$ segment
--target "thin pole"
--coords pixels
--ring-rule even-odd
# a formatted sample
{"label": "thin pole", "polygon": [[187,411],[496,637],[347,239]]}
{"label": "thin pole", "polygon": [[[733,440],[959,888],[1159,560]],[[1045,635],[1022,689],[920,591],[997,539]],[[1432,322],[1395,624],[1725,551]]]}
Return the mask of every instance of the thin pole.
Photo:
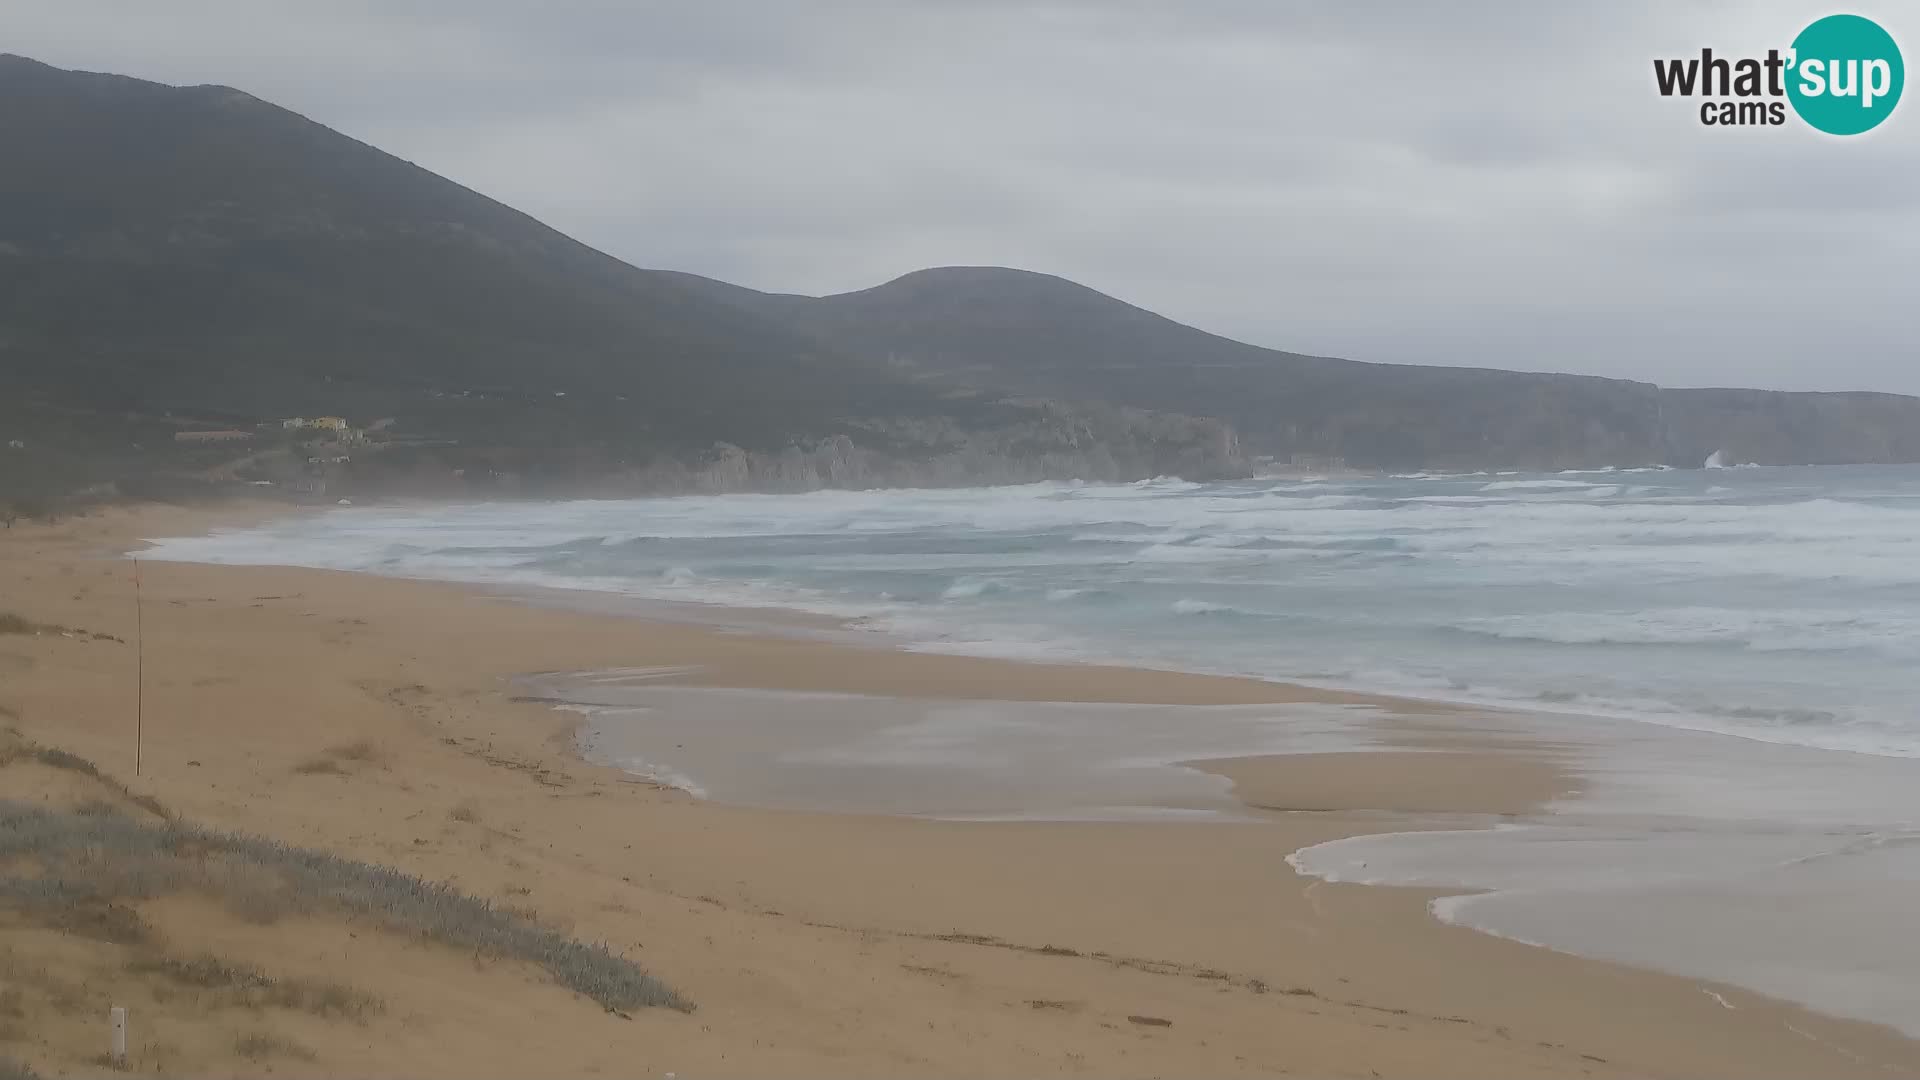
{"label": "thin pole", "polygon": [[140,565],[136,557],[133,561],[136,602],[136,722],[135,776],[141,776],[144,720],[144,636]]}

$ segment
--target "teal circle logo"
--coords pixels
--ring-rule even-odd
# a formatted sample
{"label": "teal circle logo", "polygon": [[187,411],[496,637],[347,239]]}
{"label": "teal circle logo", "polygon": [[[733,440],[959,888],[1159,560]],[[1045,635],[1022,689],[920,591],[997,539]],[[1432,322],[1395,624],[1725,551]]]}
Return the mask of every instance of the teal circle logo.
{"label": "teal circle logo", "polygon": [[1807,26],[1794,40],[1787,95],[1796,113],[1813,128],[1832,135],[1856,135],[1876,127],[1890,115],[1900,98],[1904,84],[1904,66],[1898,46],[1889,33],[1872,20],[1851,13],[1824,17]]}

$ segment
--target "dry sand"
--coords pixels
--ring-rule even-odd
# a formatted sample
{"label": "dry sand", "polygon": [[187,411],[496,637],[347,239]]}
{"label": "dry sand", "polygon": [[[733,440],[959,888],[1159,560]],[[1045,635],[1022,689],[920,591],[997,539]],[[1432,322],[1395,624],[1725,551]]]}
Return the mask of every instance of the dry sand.
{"label": "dry sand", "polygon": [[[261,834],[403,869],[521,909],[636,959],[698,1003],[697,1011],[611,1015],[528,965],[477,957],[327,917],[248,924],[210,901],[176,896],[140,906],[176,953],[210,953],[278,975],[343,981],[384,1001],[384,1012],[357,1020],[230,1005],[129,972],[124,948],[0,915],[0,1052],[54,1075],[97,1071],[110,1003],[131,1007],[135,1070],[192,1074],[569,1075],[834,1075],[1781,1076],[1920,1075],[1920,1046],[1882,1028],[1821,1017],[1744,992],[1560,955],[1434,923],[1422,891],[1319,884],[1295,876],[1283,858],[1300,846],[1358,832],[1420,827],[1423,814],[1522,812],[1576,783],[1551,760],[1448,732],[1448,710],[1430,709],[1409,744],[1451,753],[1367,753],[1207,762],[1252,805],[1277,808],[1258,824],[970,823],[764,811],[704,803],[582,762],[572,751],[572,716],[516,698],[509,677],[526,671],[694,665],[703,684],[951,697],[1205,703],[1351,698],[1251,681],[893,653],[536,607],[457,587],[305,570],[145,564],[145,756],[134,777],[135,621],[130,564],[113,556],[144,536],[181,535],[268,511],[242,506],[211,511],[153,507],[0,532],[0,609],[87,634],[0,635],[0,726],[80,755],[194,823]],[[0,796],[64,805],[86,796],[73,777],[19,762],[0,771]],[[300,770],[336,749],[336,772]]]}

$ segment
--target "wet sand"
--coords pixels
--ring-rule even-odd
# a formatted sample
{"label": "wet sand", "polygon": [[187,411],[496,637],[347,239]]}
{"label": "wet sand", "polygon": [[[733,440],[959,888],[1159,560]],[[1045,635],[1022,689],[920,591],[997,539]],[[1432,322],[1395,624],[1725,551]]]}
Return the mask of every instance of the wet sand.
{"label": "wet sand", "polygon": [[1194,761],[1193,766],[1230,780],[1235,798],[1260,810],[1290,813],[1320,813],[1371,811],[1401,815],[1509,815],[1539,807],[1578,791],[1579,778],[1553,765],[1536,750],[1532,756],[1454,750],[1429,752],[1307,753]]}
{"label": "wet sand", "polygon": [[[535,971],[316,917],[257,927],[196,903],[168,901],[143,912],[183,949],[204,949],[289,974],[343,978],[383,998],[387,1011],[362,1023],[236,1013],[158,997],[103,944],[13,923],[0,924],[0,958],[11,986],[62,973],[68,1009],[37,992],[0,1032],[0,1051],[50,1074],[91,1068],[106,1003],[136,999],[136,1066],[195,1074],[258,1072],[232,1051],[238,1033],[277,1024],[315,1056],[273,1063],[277,1074],[531,1075],[823,1075],[1832,1076],[1920,1073],[1920,1047],[1882,1027],[1836,1020],[1730,988],[1550,952],[1435,923],[1425,909],[1434,891],[1327,884],[1294,874],[1285,857],[1303,847],[1357,834],[1431,827],[1460,814],[1521,814],[1580,783],[1549,748],[1514,746],[1456,710],[1231,679],[889,652],[534,606],[467,588],[297,569],[145,565],[145,746],[140,777],[132,770],[134,612],[128,564],[110,556],[143,536],[191,534],[237,513],[159,508],[0,533],[0,609],[87,633],[0,636],[0,724],[85,757],[191,820],[382,862],[520,907],[634,958],[695,1000],[698,1011],[610,1015]],[[707,801],[580,758],[574,742],[583,717],[528,698],[523,673],[683,667],[682,685],[923,700],[1372,709],[1407,717],[1404,748],[1204,763],[1242,796],[1250,822],[949,821],[875,814],[773,810]],[[63,794],[4,768],[0,796],[54,800]],[[300,771],[317,755],[364,742],[337,774]]]}

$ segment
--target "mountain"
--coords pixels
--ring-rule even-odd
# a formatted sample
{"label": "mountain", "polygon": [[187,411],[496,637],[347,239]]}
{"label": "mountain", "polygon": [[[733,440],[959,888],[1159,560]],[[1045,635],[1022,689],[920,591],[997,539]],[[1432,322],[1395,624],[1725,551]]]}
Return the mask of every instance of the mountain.
{"label": "mountain", "polygon": [[[706,437],[752,443],[850,407],[883,406],[900,381],[867,378],[858,366],[780,328],[701,301],[662,275],[628,267],[490,199],[249,95],[223,87],[168,87],[127,78],[63,71],[14,57],[0,59],[0,139],[9,150],[0,178],[0,311],[10,365],[57,362],[80,394],[169,407],[255,412],[314,398],[309,413],[351,407],[357,390],[402,387],[545,393],[631,392],[647,425],[687,424]],[[760,383],[778,393],[742,393]]]}
{"label": "mountain", "polygon": [[[182,419],[216,429],[287,416],[387,417],[439,449],[416,472],[605,474],[678,462],[697,472],[735,448],[767,458],[773,474],[794,473],[774,460],[839,436],[909,465],[978,446],[952,432],[985,433],[990,444],[1034,444],[1061,471],[1096,429],[1123,474],[1202,457],[1220,441],[1217,422],[1195,422],[1191,438],[1143,429],[1125,410],[1045,412],[989,394],[952,394],[684,288],[678,275],[638,269],[572,240],[520,212],[274,105],[225,86],[175,87],[0,56],[0,390],[0,426],[36,447],[119,448],[118,469],[152,455]],[[916,421],[934,425],[943,442],[915,442]],[[910,477],[911,467],[876,475]]]}
{"label": "mountain", "polygon": [[[0,496],[101,484],[263,480],[303,490],[620,492],[766,489],[1243,474],[1248,453],[1309,464],[1396,468],[1563,467],[1704,461],[1821,462],[1920,460],[1920,400],[1892,395],[1683,390],[1591,377],[1365,363],[1275,351],[1202,332],[1055,276],[982,266],[923,270],[870,289],[822,298],[764,293],[689,274],[632,267],[462,186],[241,91],[219,86],[175,87],[0,58]],[[280,417],[341,416],[375,433],[342,440],[280,425]]]}
{"label": "mountain", "polygon": [[1186,326],[1056,276],[995,267],[952,267],[916,271],[874,288],[820,298],[764,293],[686,274],[681,280],[710,298],[805,333],[828,346],[958,385],[997,385],[1036,395],[1081,397],[1222,418],[1236,426],[1247,452],[1280,458],[1339,459],[1359,467],[1456,469],[1656,464],[1696,466],[1717,450],[1729,461],[1804,464],[1920,461],[1920,399],[1893,394],[1664,389],[1645,383],[1585,376],[1358,362],[1261,348]]}

